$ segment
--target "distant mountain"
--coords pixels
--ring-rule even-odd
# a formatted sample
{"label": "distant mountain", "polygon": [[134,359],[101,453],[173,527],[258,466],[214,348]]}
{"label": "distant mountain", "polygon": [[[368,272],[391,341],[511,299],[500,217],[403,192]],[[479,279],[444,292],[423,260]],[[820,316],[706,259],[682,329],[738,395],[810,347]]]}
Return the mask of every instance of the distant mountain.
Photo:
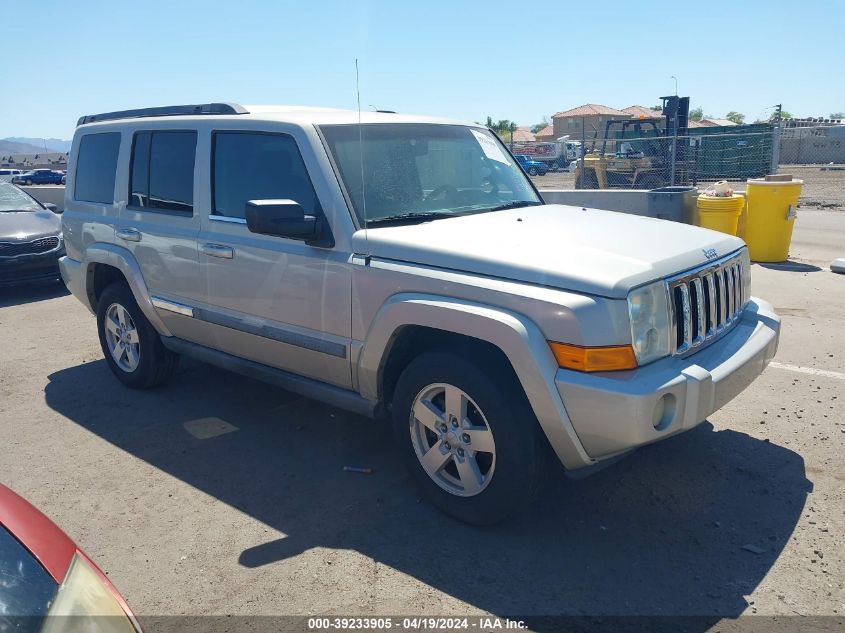
{"label": "distant mountain", "polygon": [[46,139],[23,137],[9,137],[0,140],[0,152],[28,154],[33,153],[44,152],[45,144],[48,152],[56,152],[67,153],[70,149],[72,141],[53,138]]}

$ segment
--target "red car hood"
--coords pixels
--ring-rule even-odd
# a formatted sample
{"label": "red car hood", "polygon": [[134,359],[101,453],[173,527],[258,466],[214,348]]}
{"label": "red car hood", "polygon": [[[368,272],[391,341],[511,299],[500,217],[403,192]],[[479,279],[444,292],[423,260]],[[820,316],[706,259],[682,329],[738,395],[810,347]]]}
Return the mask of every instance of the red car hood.
{"label": "red car hood", "polygon": [[72,559],[78,549],[74,542],[54,523],[46,516],[24,499],[8,488],[0,484],[0,525],[4,526],[16,539],[24,545],[58,583],[63,581]]}

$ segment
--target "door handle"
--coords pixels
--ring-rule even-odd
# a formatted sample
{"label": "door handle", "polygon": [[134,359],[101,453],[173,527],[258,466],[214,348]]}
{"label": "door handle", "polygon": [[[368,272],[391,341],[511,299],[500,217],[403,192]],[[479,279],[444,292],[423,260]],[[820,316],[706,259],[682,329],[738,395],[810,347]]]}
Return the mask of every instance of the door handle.
{"label": "door handle", "polygon": [[214,243],[206,243],[201,246],[201,252],[209,256],[227,259],[232,259],[234,255],[234,249],[231,247]]}
{"label": "door handle", "polygon": [[141,233],[137,229],[131,228],[125,228],[116,230],[116,236],[121,239],[126,241],[137,242],[141,241]]}

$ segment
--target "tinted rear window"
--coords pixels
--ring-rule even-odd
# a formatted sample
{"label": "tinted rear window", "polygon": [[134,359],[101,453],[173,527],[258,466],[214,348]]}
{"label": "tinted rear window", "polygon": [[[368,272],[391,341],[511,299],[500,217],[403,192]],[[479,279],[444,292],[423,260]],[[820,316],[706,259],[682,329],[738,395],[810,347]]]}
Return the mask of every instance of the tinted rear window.
{"label": "tinted rear window", "polygon": [[80,143],[77,161],[74,194],[74,200],[109,204],[113,203],[116,167],[120,143],[120,133],[107,133],[89,134],[82,137]]}
{"label": "tinted rear window", "polygon": [[130,205],[147,209],[163,210],[193,213],[194,166],[197,134],[193,131],[147,131],[136,133],[133,144],[131,177],[130,182]]}

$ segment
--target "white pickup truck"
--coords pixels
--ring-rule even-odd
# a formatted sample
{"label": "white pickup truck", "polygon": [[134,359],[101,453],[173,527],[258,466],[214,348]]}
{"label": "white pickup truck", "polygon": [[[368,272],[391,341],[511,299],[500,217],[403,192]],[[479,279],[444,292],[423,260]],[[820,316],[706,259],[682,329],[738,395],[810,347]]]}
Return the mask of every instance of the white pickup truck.
{"label": "white pickup truck", "polygon": [[63,278],[72,293],[95,314],[104,355],[117,379],[133,387],[153,387],[170,378],[181,354],[247,374],[367,416],[390,417],[399,453],[427,498],[445,512],[472,523],[491,523],[520,509],[542,478],[544,456],[552,451],[567,470],[583,469],[692,428],[747,387],[776,353],[780,323],[770,304],[750,296],[750,266],[746,245],[736,237],[686,225],[598,210],[546,204],[499,139],[484,127],[455,121],[399,114],[290,107],[207,104],[126,111],[82,117],[73,138],[63,219],[67,256],[60,261]]}

